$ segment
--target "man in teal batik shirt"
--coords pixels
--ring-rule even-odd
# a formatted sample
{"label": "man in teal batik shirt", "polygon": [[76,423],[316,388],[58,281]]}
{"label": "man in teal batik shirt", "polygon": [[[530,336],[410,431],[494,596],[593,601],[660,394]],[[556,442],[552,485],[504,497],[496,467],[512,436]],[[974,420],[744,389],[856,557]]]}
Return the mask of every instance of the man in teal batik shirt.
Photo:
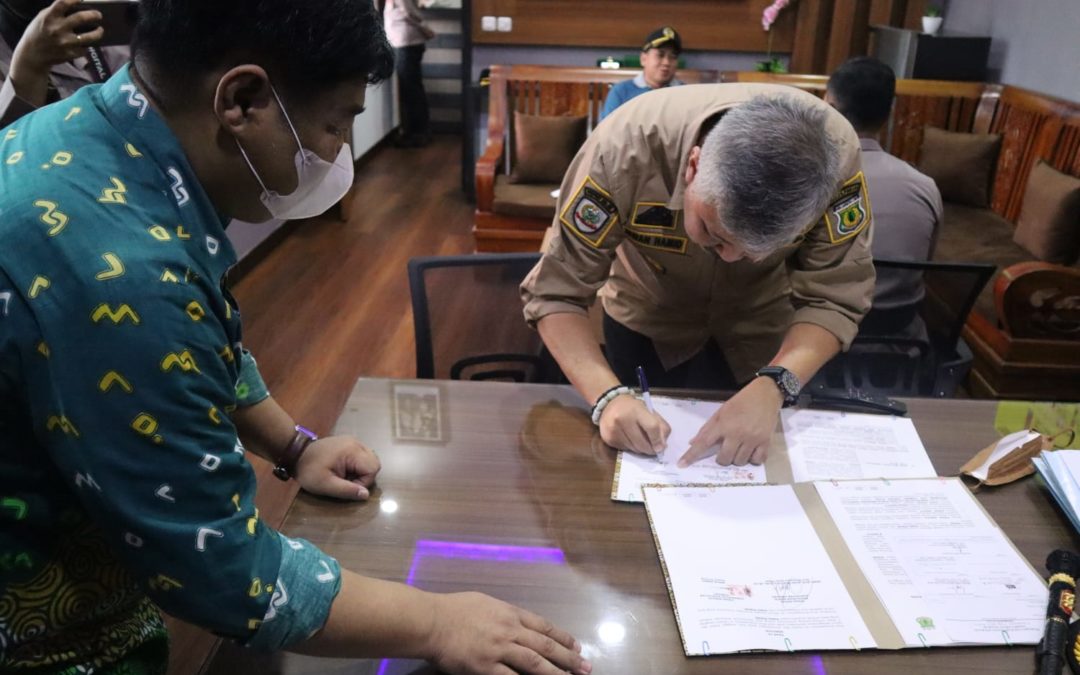
{"label": "man in teal batik shirt", "polygon": [[[304,217],[330,206],[351,182],[351,154],[342,137],[363,104],[365,85],[385,78],[393,67],[371,3],[361,0],[237,0],[144,0],[134,65],[0,131],[0,583],[0,669],[36,672],[165,672],[168,641],[156,608],[253,647],[345,656],[385,654],[425,657],[454,672],[490,669],[498,663],[529,672],[545,672],[530,654],[545,649],[544,666],[588,672],[570,636],[522,610],[473,594],[442,596],[355,575],[308,542],[289,539],[261,522],[254,504],[255,482],[241,439],[311,491],[343,498],[366,498],[379,466],[374,454],[350,438],[310,439],[268,395],[251,356],[242,348],[239,310],[225,288],[226,271],[237,261],[223,229],[228,218]],[[184,33],[193,29],[203,38],[193,43]]]}

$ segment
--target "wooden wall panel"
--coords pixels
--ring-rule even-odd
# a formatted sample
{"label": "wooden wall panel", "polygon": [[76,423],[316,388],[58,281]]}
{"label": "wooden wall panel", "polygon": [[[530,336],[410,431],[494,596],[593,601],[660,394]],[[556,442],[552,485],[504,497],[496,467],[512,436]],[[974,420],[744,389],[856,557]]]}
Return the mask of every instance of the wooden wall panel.
{"label": "wooden wall panel", "polygon": [[[761,15],[771,0],[666,0],[660,3],[655,0],[475,0],[472,15],[473,44],[532,45],[639,48],[646,34],[666,23],[678,30],[686,50],[737,51],[763,52],[767,50],[769,34],[761,28]],[[784,10],[773,28],[772,51],[785,54],[791,52],[794,39],[796,6]],[[507,16],[513,18],[513,30],[509,32],[481,32],[481,18],[486,15]]]}

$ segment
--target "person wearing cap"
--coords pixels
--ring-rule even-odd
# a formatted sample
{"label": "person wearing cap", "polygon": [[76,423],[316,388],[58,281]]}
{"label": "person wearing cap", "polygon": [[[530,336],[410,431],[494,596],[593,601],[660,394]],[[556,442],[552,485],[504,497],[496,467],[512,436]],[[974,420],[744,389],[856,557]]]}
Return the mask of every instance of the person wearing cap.
{"label": "person wearing cap", "polygon": [[81,0],[0,0],[0,128],[5,127],[38,108],[69,96],[85,85],[103,81],[130,60],[129,47],[97,47],[104,36],[104,29],[96,24],[102,20],[102,14],[95,10],[76,11]]}
{"label": "person wearing cap", "polygon": [[[704,84],[665,89],[629,102],[596,127],[568,169],[542,258],[521,284],[525,315],[577,390],[592,407],[592,418],[608,446],[651,455],[664,449],[670,426],[632,394],[636,367],[641,365],[653,387],[741,388],[699,431],[689,447],[671,448],[683,467],[715,452],[718,464],[762,463],[782,405],[794,404],[800,389],[839,349],[849,346],[871,302],[875,277],[870,251],[871,210],[862,173],[858,136],[845,117],[812,94],[790,87],[766,84]],[[587,310],[599,295],[602,303],[606,360],[595,337]]]}
{"label": "person wearing cap", "polygon": [[633,78],[614,85],[608,94],[601,115],[601,121],[621,105],[638,96],[649,91],[684,84],[675,78],[679,56],[682,50],[682,43],[679,34],[669,26],[665,26],[652,32],[646,39],[641,52],[642,72]]}

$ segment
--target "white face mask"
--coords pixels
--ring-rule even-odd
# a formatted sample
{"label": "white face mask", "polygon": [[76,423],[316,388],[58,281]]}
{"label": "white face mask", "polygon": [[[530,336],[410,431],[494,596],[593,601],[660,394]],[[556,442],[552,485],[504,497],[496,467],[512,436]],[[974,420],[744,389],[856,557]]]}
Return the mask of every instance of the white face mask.
{"label": "white face mask", "polygon": [[270,87],[285,117],[299,149],[295,156],[295,163],[298,179],[297,187],[290,195],[282,195],[268,189],[237,139],[237,144],[252,173],[262,188],[261,201],[271,217],[286,220],[304,219],[322,214],[343,198],[353,184],[354,170],[350,144],[344,144],[334,162],[330,163],[304,147],[276,91]]}

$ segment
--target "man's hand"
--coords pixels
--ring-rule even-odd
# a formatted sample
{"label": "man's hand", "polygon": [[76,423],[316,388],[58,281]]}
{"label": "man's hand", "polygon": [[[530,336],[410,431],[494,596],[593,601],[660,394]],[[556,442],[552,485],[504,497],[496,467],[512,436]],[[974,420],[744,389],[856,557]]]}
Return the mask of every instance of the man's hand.
{"label": "man's hand", "polygon": [[442,670],[457,675],[500,675],[514,673],[526,673],[532,675],[563,675],[568,671],[581,675],[590,673],[593,666],[580,655],[581,646],[570,634],[553,626],[549,621],[529,612],[479,593],[459,593],[435,596],[434,624],[431,632],[429,660]]}
{"label": "man's hand", "polygon": [[600,420],[600,428],[601,438],[611,447],[622,450],[628,450],[645,455],[656,455],[664,450],[671,429],[668,423],[658,414],[649,412],[643,402],[631,395],[620,395],[609,402],[603,411]]}
{"label": "man's hand", "polygon": [[375,453],[354,438],[345,436],[334,436],[320,439],[310,444],[301,456],[297,465],[297,479],[303,489],[313,494],[348,500],[366,500],[370,494],[369,490],[375,484],[375,478],[381,467],[380,461]]}
{"label": "man's hand", "polygon": [[705,423],[691,442],[690,449],[678,460],[678,466],[684,468],[711,454],[716,446],[716,462],[721,465],[761,464],[765,461],[772,434],[775,428],[779,411],[783,403],[783,397],[775,382],[766,377],[757,377],[727,402]]}
{"label": "man's hand", "polygon": [[99,42],[104,37],[104,29],[100,26],[88,32],[76,34],[76,29],[102,20],[102,14],[95,10],[80,11],[67,15],[81,0],[57,0],[33,18],[13,53],[10,73],[18,95],[37,105],[44,105],[46,96],[49,70],[54,66],[84,55],[86,48]]}

